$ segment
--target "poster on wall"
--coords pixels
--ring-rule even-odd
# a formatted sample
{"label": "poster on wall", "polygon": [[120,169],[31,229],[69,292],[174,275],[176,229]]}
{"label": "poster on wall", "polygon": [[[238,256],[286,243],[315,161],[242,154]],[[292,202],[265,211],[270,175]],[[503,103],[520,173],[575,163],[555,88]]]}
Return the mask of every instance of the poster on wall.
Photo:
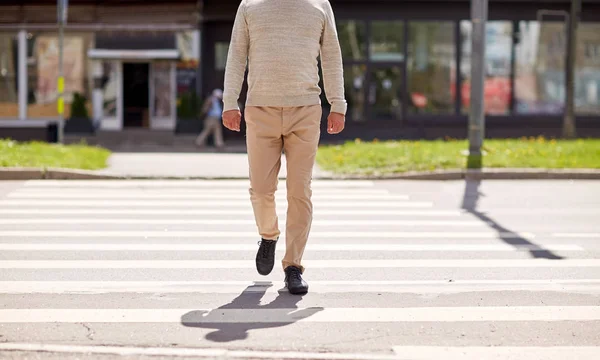
{"label": "poster on wall", "polygon": [[172,84],[171,77],[171,64],[167,62],[158,62],[154,64],[152,73],[154,85],[154,117],[170,117],[172,112],[171,109],[172,100],[171,85]]}
{"label": "poster on wall", "polygon": [[[58,36],[41,36],[36,39],[35,47],[35,51],[37,59],[37,80],[35,96],[38,103],[50,103],[56,101],[58,93],[57,87],[59,55]],[[63,73],[65,80],[65,102],[71,102],[73,93],[77,92],[84,93],[84,43],[82,37],[65,37],[63,51]]]}

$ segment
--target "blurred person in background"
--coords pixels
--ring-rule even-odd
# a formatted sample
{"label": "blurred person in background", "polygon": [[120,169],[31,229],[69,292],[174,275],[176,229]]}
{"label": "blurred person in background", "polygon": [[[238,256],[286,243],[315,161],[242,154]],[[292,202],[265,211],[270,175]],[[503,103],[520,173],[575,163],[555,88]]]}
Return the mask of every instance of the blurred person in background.
{"label": "blurred person in background", "polygon": [[274,195],[277,187],[283,149],[287,162],[287,189],[286,252],[282,262],[287,290],[293,294],[305,294],[309,287],[302,277],[304,270],[302,259],[312,223],[313,212],[311,182],[314,163],[320,136],[321,107],[318,66],[320,56],[325,92],[331,107],[327,127],[328,134],[336,134],[343,131],[347,106],[345,98],[342,59],[333,10],[328,0],[242,0],[238,8],[233,28],[225,72],[223,124],[231,131],[240,131],[241,113],[237,104],[248,64],[248,91],[245,109],[246,139],[249,163],[250,187],[250,198],[261,240],[256,258],[257,271],[262,275],[268,275],[273,270],[275,249],[280,233]]}
{"label": "blurred person in background", "polygon": [[202,108],[201,116],[204,116],[203,129],[196,139],[195,144],[200,147],[205,147],[207,139],[209,135],[213,134],[216,148],[222,148],[224,144],[222,126],[222,110],[223,108],[221,103],[223,96],[223,91],[219,89],[215,89],[209,97],[205,101]]}

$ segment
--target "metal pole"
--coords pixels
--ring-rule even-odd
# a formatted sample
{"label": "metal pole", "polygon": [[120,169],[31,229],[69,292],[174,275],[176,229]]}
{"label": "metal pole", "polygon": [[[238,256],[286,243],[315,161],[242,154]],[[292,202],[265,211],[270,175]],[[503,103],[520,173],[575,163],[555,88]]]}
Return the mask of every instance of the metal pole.
{"label": "metal pole", "polygon": [[581,0],[571,0],[571,11],[568,23],[569,25],[567,33],[568,34],[566,64],[566,91],[565,108],[562,133],[565,138],[576,138],[575,110],[574,106],[575,80],[576,44],[577,44],[577,30],[581,8]]}
{"label": "metal pole", "polygon": [[58,142],[63,144],[64,140],[64,87],[63,64],[64,29],[62,20],[59,24],[59,36],[58,40],[59,44],[59,52],[58,75],[58,80],[57,84],[58,90],[58,105],[57,103],[59,117],[58,132]]}
{"label": "metal pole", "polygon": [[58,95],[57,108],[59,117],[58,132],[58,143],[64,143],[64,86],[63,63],[64,37],[64,27],[67,21],[68,5],[68,0],[58,0],[57,5],[57,18],[59,34],[58,40],[59,54],[58,70],[57,89]]}
{"label": "metal pole", "polygon": [[468,168],[482,168],[482,154],[481,150],[483,142],[485,125],[484,90],[485,74],[485,44],[486,38],[485,33],[488,9],[488,0],[471,0],[472,38],[471,72],[470,106],[469,127],[468,131],[469,137],[469,155],[467,165]]}

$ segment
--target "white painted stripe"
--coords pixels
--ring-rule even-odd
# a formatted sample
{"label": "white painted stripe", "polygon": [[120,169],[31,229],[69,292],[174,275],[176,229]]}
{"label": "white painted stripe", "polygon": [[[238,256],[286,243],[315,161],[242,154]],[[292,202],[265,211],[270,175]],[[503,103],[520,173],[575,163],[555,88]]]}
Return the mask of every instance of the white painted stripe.
{"label": "white painted stripe", "polygon": [[[153,219],[146,218],[142,219],[104,218],[28,218],[24,219],[0,219],[0,225],[39,225],[46,224],[55,225],[64,224],[68,225],[95,224],[120,225],[256,225],[255,221],[251,219],[244,220],[242,219],[232,219],[228,220],[224,219]],[[322,225],[334,225],[336,221],[322,221]],[[284,221],[279,223],[283,225]]]}
{"label": "white painted stripe", "polygon": [[165,348],[110,346],[72,345],[38,344],[26,343],[0,343],[0,350],[13,351],[39,352],[96,355],[141,356],[155,356],[183,358],[187,357],[213,359],[250,359],[254,360],[259,359],[287,359],[291,360],[295,359],[310,360],[399,360],[398,356],[381,354],[335,353],[279,352],[216,349],[180,348]]}
{"label": "white painted stripe", "polygon": [[[18,243],[14,244],[8,243],[0,243],[0,251],[254,251],[258,248],[256,244],[189,244],[167,243],[162,244],[142,243]],[[511,252],[523,250],[529,251],[533,250],[562,251],[585,251],[581,246],[570,244],[552,244],[544,246],[528,245],[488,244],[377,244],[369,243],[367,244],[311,244],[307,245],[307,251],[426,251],[452,251]],[[280,252],[285,252],[285,242],[276,249]]]}
{"label": "white painted stripe", "polygon": [[[142,200],[181,199],[195,199],[199,200],[206,199],[238,200],[249,201],[250,197],[249,193],[243,194],[204,193],[174,194],[146,194],[137,192],[131,193],[131,192],[119,194],[107,194],[91,192],[84,194],[72,194],[60,192],[52,192],[41,194],[33,194],[11,193],[7,195],[7,198],[18,199],[55,199],[59,200],[70,199],[88,199],[92,200],[99,199],[103,199],[107,200],[112,198],[117,200],[134,199]],[[328,200],[356,200],[395,201],[408,200],[410,196],[404,195],[376,194],[356,194],[349,192],[345,194],[316,194],[312,197],[313,201]],[[275,195],[276,199],[281,200],[286,199],[286,194],[276,193]]]}
{"label": "white painted stripe", "polygon": [[[538,268],[545,267],[558,268],[581,267],[600,267],[600,259],[577,259],[553,260],[537,258],[538,259],[457,259],[445,260],[437,259],[359,260],[304,260],[305,266],[312,268],[349,268],[353,269],[378,268],[521,268]],[[251,269],[255,267],[254,262],[243,260],[3,260],[0,264],[0,268],[5,269]]]}
{"label": "white painted stripe", "polygon": [[572,216],[582,215],[587,216],[592,215],[596,215],[600,213],[600,207],[596,208],[578,208],[561,206],[558,208],[538,207],[532,203],[531,207],[513,208],[502,208],[480,207],[477,209],[480,213],[496,215],[509,215],[523,217],[521,216],[535,217],[539,218],[540,215],[553,215]]}
{"label": "white painted stripe", "polygon": [[[25,219],[0,219],[0,225],[32,225],[51,224],[56,225],[60,224],[73,225],[77,224],[144,225],[249,225],[256,226],[256,221],[252,219],[183,219],[155,219],[149,218],[135,219],[113,218],[27,218]],[[448,221],[440,220],[360,220],[313,220],[312,226],[433,226],[456,227],[487,227],[489,222],[474,220],[452,220]],[[287,222],[281,220],[279,225],[283,228]]]}
{"label": "white painted stripe", "polygon": [[[194,187],[223,188],[234,187],[250,187],[250,181],[245,179],[243,180],[65,180],[30,180],[25,182],[23,186],[28,187],[53,188],[74,188],[78,187],[89,188],[97,187],[106,188],[123,188],[150,187],[171,188]],[[313,180],[311,186],[315,188],[371,188],[376,184],[372,181],[351,180],[351,181],[344,180],[340,181],[332,180]],[[285,188],[285,181],[280,181],[278,185],[280,187]]]}
{"label": "white painted stripe", "polygon": [[315,323],[334,322],[354,323],[361,322],[470,322],[497,321],[585,321],[600,320],[600,306],[501,306],[497,307],[431,307],[409,308],[319,308],[243,309],[201,309],[195,308],[179,309],[175,308],[155,309],[55,309],[48,308],[36,309],[0,309],[0,323],[45,323],[49,322],[66,323],[88,322],[95,323],[178,323],[198,324],[205,323],[284,323],[307,322]]}
{"label": "white painted stripe", "polygon": [[[551,280],[456,280],[451,282],[447,281],[310,281],[310,293],[406,293],[451,294],[469,292],[513,291],[539,291],[576,292],[581,293],[600,294],[600,279],[578,280]],[[242,292],[265,292],[271,294],[276,294],[284,288],[283,282],[225,281],[0,281],[0,293],[7,294],[29,294],[33,293],[56,294],[95,294],[118,293],[205,293],[238,294]]]}
{"label": "white painted stripe", "polygon": [[585,238],[600,239],[600,233],[553,233],[552,235],[553,237],[568,238]]}
{"label": "white painted stripe", "polygon": [[[4,204],[0,199],[0,214],[28,215],[35,214],[52,215],[57,214],[62,215],[95,214],[109,215],[114,214],[128,214],[135,215],[139,214],[150,215],[184,215],[188,214],[197,215],[246,215],[251,214],[246,210],[232,209],[222,210],[222,207],[218,208],[197,208],[201,205],[205,202],[197,202],[191,207],[183,205],[181,206],[173,206],[167,209],[155,208],[148,209],[143,207],[139,209],[124,209],[117,206],[105,205],[94,206],[93,208],[86,208],[85,204],[79,207],[73,206],[66,208],[39,208],[34,204],[28,206],[10,207],[1,208]],[[384,210],[378,209],[342,209],[328,210],[318,207],[314,209],[315,215],[368,215],[391,216],[412,216],[433,217],[468,216],[472,218],[474,216],[467,211],[461,210],[440,210],[398,209],[389,208]],[[525,214],[517,212],[513,213],[509,211],[500,210],[496,211],[492,210],[488,212],[480,212],[491,216],[500,214],[509,215],[513,215],[521,217],[532,214]],[[600,209],[585,214],[594,215],[600,213]],[[565,236],[565,233],[556,233],[552,236]],[[569,215],[574,214],[565,209],[564,214]],[[572,211],[582,214],[575,209]],[[530,211],[538,211],[538,209],[533,209]],[[281,216],[285,216],[284,212]]]}
{"label": "white painted stripe", "polygon": [[[154,194],[202,194],[206,193],[217,194],[236,194],[249,195],[249,188],[243,188],[183,188],[128,188],[92,188],[93,193],[97,194],[116,195],[136,193],[149,195]],[[392,194],[387,189],[379,188],[354,188],[350,189],[346,188],[317,188],[312,190],[314,195],[325,194],[346,194],[379,195]],[[24,187],[11,192],[11,194],[48,194],[49,188],[38,188]],[[91,191],[87,188],[60,188],[60,194],[89,194]],[[278,187],[276,194],[287,194],[287,187]]]}
{"label": "white painted stripe", "polygon": [[[251,208],[250,200],[221,200],[217,201],[195,200],[188,201],[184,200],[174,201],[150,200],[145,201],[131,200],[104,200],[98,199],[93,201],[87,200],[0,200],[0,206],[41,206],[64,207],[94,207],[111,206],[115,207],[134,206],[146,207],[151,206],[171,206],[201,208],[209,207],[214,208],[239,207],[246,208]],[[433,206],[432,202],[406,202],[366,201],[332,201],[315,199],[313,203],[315,207],[346,208],[358,207],[367,208],[420,208]],[[278,202],[283,204],[287,203],[286,198],[281,198]]]}
{"label": "white painted stripe", "polygon": [[[124,237],[130,238],[134,237],[171,238],[245,238],[254,239],[258,236],[256,232],[222,231],[114,231],[60,231],[50,230],[28,231],[12,231],[0,231],[0,237],[66,237],[71,238],[76,237],[80,238],[91,237],[105,238]],[[480,232],[380,232],[373,231],[365,232],[350,231],[352,232],[311,232],[311,239],[352,238],[385,238],[389,239],[398,238],[411,238],[462,239],[466,238],[487,239],[495,239],[499,237],[506,238],[527,238],[531,239],[536,236],[531,233],[514,233]],[[285,234],[281,233],[280,239],[285,239]]]}
{"label": "white painted stripe", "polygon": [[403,359],[420,360],[445,359],[460,360],[564,360],[568,359],[587,360],[595,360],[600,359],[600,347],[596,346],[560,346],[538,347],[519,347],[497,346],[475,347],[476,346],[456,347],[414,346],[397,346],[393,348],[395,353]]}
{"label": "white painted stripe", "polygon": [[[48,209],[32,208],[28,209],[20,208],[0,208],[0,214],[9,215],[161,215],[165,216],[172,215],[183,216],[188,215],[250,215],[249,219],[252,219],[252,213],[246,210],[233,210],[185,208],[175,210],[173,209],[127,209],[107,207],[109,208],[96,208],[92,209],[84,208],[66,208]],[[340,216],[349,215],[367,215],[390,216],[448,217],[462,216],[465,212],[457,210],[401,210],[389,209],[385,210],[371,209],[347,209],[325,210],[317,208],[314,211],[315,216],[330,215]],[[280,218],[285,218],[285,212],[284,212]],[[3,204],[0,200],[0,206]]]}

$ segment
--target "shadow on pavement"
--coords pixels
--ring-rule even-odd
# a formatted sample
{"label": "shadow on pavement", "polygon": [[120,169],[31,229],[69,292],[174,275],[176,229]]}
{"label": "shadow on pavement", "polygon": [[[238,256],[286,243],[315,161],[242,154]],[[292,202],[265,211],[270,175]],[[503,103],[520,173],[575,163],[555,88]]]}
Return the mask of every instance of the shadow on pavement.
{"label": "shadow on pavement", "polygon": [[504,227],[485,214],[477,210],[478,202],[480,198],[484,194],[480,192],[481,180],[477,179],[465,179],[465,188],[463,198],[462,208],[468,211],[472,214],[476,216],[481,220],[485,222],[498,233],[499,238],[506,243],[515,247],[518,249],[528,249],[532,257],[537,258],[541,258],[555,260],[562,260],[564,257],[557,255],[550,251],[542,248],[543,247],[533,243],[527,239]]}
{"label": "shadow on pavement", "polygon": [[[258,282],[248,287],[230,303],[208,311],[201,310],[188,312],[181,317],[181,324],[188,327],[216,329],[205,336],[208,341],[219,342],[228,342],[246,339],[250,330],[280,327],[292,324],[302,319],[309,317],[324,309],[320,307],[307,308],[297,311],[298,303],[303,296],[291,295],[285,290],[280,290],[278,296],[269,304],[261,305],[260,300],[273,283],[267,282]],[[270,309],[263,322],[255,322],[256,316],[252,316],[256,310],[265,310]],[[246,321],[249,317],[254,321]]]}

